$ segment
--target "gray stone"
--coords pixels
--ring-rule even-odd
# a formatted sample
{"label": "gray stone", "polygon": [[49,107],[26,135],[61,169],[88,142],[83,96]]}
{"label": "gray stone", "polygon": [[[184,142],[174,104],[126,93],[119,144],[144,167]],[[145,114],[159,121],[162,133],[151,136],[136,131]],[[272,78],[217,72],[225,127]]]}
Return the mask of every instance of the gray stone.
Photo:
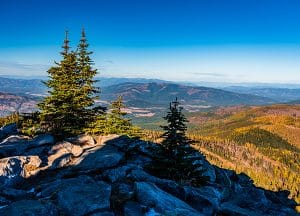
{"label": "gray stone", "polygon": [[252,186],[253,184],[253,180],[248,176],[244,173],[240,173],[237,177],[238,177],[238,183],[243,186]]}
{"label": "gray stone", "polygon": [[51,147],[51,148],[48,152],[49,155],[47,159],[48,163],[48,165],[50,168],[51,169],[61,168],[67,166],[71,161],[73,157],[78,157],[83,153],[83,149],[79,145],[75,145],[69,142],[63,141],[65,142],[61,142],[57,143]]}
{"label": "gray stone", "polygon": [[125,183],[121,183],[119,184],[113,184],[111,197],[110,198],[112,205],[120,207],[124,205],[124,203],[135,198],[135,192],[133,186],[133,185]]}
{"label": "gray stone", "polygon": [[127,163],[137,165],[135,166],[143,167],[151,162],[153,160],[150,157],[142,155],[138,153],[129,152],[131,153],[129,158],[127,159]]}
{"label": "gray stone", "polygon": [[46,159],[48,155],[47,154],[48,150],[49,152],[50,146],[38,146],[40,147],[35,147],[30,149],[26,149],[26,151],[22,153],[22,155],[27,156],[34,155],[39,156],[42,160],[42,158]]}
{"label": "gray stone", "polygon": [[215,188],[208,186],[203,186],[199,188],[190,187],[185,185],[184,190],[185,198],[184,200],[194,208],[199,211],[203,213],[205,215],[215,215],[215,214],[218,210],[220,203],[221,197],[221,193],[216,190]]}
{"label": "gray stone", "polygon": [[[51,167],[48,168],[50,169],[56,169],[60,168],[65,167],[69,164],[72,159],[72,154],[68,153],[63,155],[62,156],[57,158],[52,162],[51,166]],[[51,164],[51,161],[49,161],[50,162]]]}
{"label": "gray stone", "polygon": [[156,183],[159,181],[160,181],[162,180],[149,174],[143,170],[141,169],[135,169],[130,172],[127,177],[135,181],[140,181]]}
{"label": "gray stone", "polygon": [[17,189],[6,187],[4,189],[0,191],[0,194],[4,197],[11,200],[18,200],[23,199],[27,197],[27,191],[23,190]]}
{"label": "gray stone", "polygon": [[91,216],[115,216],[115,214],[113,212],[109,211],[105,211],[103,212],[98,212],[90,214],[88,215]]}
{"label": "gray stone", "polygon": [[21,135],[11,135],[9,136],[3,140],[1,141],[0,145],[2,145],[8,143],[13,143],[17,142],[26,141],[30,140],[30,137]]}
{"label": "gray stone", "polygon": [[8,124],[0,128],[0,140],[5,138],[10,135],[14,135],[18,133],[17,127],[16,123],[10,123],[12,124]]}
{"label": "gray stone", "polygon": [[119,181],[123,179],[127,176],[127,173],[132,169],[137,167],[129,163],[129,165],[126,165],[112,169],[106,170],[103,174],[103,176],[107,178],[109,181],[113,183]]}
{"label": "gray stone", "polygon": [[3,197],[0,197],[0,210],[2,206],[6,206],[12,202]]}
{"label": "gray stone", "polygon": [[0,210],[0,215],[22,216],[46,216],[44,215],[51,216],[57,216],[58,212],[56,208],[53,204],[49,203],[43,203],[39,201],[31,200],[22,200],[13,203],[8,206],[1,209]]}
{"label": "gray stone", "polygon": [[30,143],[27,139],[23,139],[23,137],[17,136],[13,136],[7,138],[0,143],[0,158],[2,158],[14,156],[18,156],[22,154],[27,149],[28,149]]}
{"label": "gray stone", "polygon": [[52,146],[48,153],[48,154],[53,155],[62,155],[66,153],[70,153],[76,157],[80,156],[82,154],[83,150],[80,146],[72,144],[72,143],[63,141],[65,142],[59,142]]}
{"label": "gray stone", "polygon": [[239,216],[263,216],[263,214],[258,211],[252,211],[245,209],[241,208],[238,206],[229,202],[224,202],[226,203],[222,203],[222,204],[218,213],[218,214],[222,215]]}
{"label": "gray stone", "polygon": [[[32,153],[41,154],[42,151],[43,153],[43,148],[40,147],[50,146],[54,144],[54,137],[50,135],[44,134],[45,135],[40,135],[31,140],[27,137],[21,136],[15,136],[9,137],[4,140],[0,143],[0,158],[16,156],[25,155],[29,155],[30,151]],[[37,148],[40,148],[37,150],[33,150]]]}
{"label": "gray stone", "polygon": [[157,149],[157,144],[156,144],[149,142],[141,142],[140,140],[138,151],[150,157],[153,157],[153,150],[156,149]]}
{"label": "gray stone", "polygon": [[[65,186],[63,185],[67,183],[66,180],[58,179],[57,180],[50,182],[45,183],[40,185],[39,188],[39,192],[37,193],[37,197],[41,198],[46,199],[54,197],[61,188]],[[82,177],[78,177],[79,179]]]}
{"label": "gray stone", "polygon": [[135,184],[137,201],[143,205],[154,208],[156,212],[158,212],[162,214],[171,215],[185,215],[196,216],[203,215],[197,211],[183,201],[163,191],[153,184],[145,182],[136,182]]}
{"label": "gray stone", "polygon": [[[240,193],[236,193],[234,197],[231,201],[233,203],[242,208],[252,209],[252,210],[268,208],[268,207],[270,203],[267,199],[265,195],[263,190],[258,188],[253,187],[249,187],[243,188],[242,186],[242,191],[241,189]],[[249,198],[250,196],[250,200]]]}
{"label": "gray stone", "polygon": [[31,146],[35,146],[34,147],[38,146],[49,145],[53,145],[55,142],[55,140],[53,136],[49,134],[41,134],[43,135],[39,135],[34,138],[31,142]]}
{"label": "gray stone", "polygon": [[[294,209],[296,203],[288,198],[288,192],[272,192],[255,187],[249,177],[245,175],[238,175],[232,171],[223,169],[210,165],[207,161],[196,154],[191,156],[206,170],[205,175],[209,176],[210,180],[207,185],[197,188],[180,184],[174,181],[153,176],[143,170],[144,165],[151,162],[151,152],[152,144],[123,136],[119,137],[114,135],[101,138],[98,143],[94,144],[91,137],[85,136],[81,141],[53,143],[52,137],[48,135],[42,135],[32,139],[22,136],[10,136],[0,143],[0,156],[6,156],[0,160],[0,211],[0,215],[45,215],[45,209],[48,209],[46,215],[56,214],[67,215],[80,215],[109,216],[122,214],[127,215],[195,215],[250,215],[274,215],[278,216],[297,215]],[[31,179],[23,186],[23,180],[36,174],[41,171],[43,172],[31,181]],[[57,208],[52,205],[49,200],[56,204]],[[16,154],[20,154],[22,156],[8,156]],[[38,199],[43,201],[34,201],[29,199]],[[87,174],[94,177],[81,176]],[[112,184],[105,183],[103,180]]]}
{"label": "gray stone", "polygon": [[85,176],[81,176],[81,177],[64,180],[60,186],[56,196],[58,205],[63,210],[66,215],[70,215],[79,216],[88,214],[97,211],[102,211],[110,209],[110,201],[111,187],[109,184],[102,182],[96,182],[90,178]]}
{"label": "gray stone", "polygon": [[120,163],[120,162],[124,157],[124,153],[119,151],[118,150],[118,149],[112,146],[106,145],[104,146],[97,146],[84,152],[77,160],[74,160],[74,165],[73,169],[77,171],[86,172],[88,172],[98,170],[105,170],[109,168],[113,167]]}
{"label": "gray stone", "polygon": [[133,201],[129,201],[127,202],[126,202],[123,209],[124,213],[124,216],[142,216],[144,215],[142,209],[142,208],[139,203]]}
{"label": "gray stone", "polygon": [[125,136],[117,136],[116,138],[112,138],[112,139],[106,141],[105,144],[105,145],[109,145],[117,147],[117,148],[122,150],[125,151],[128,149],[128,146],[132,141],[129,137]]}
{"label": "gray stone", "polygon": [[12,185],[20,181],[37,173],[41,162],[40,158],[37,156],[14,156],[16,157],[11,157],[0,159],[0,183],[4,185]]}
{"label": "gray stone", "polygon": [[133,187],[131,185],[123,183],[122,183],[118,185],[118,196],[125,200],[128,200],[133,198],[135,194],[134,191]]}
{"label": "gray stone", "polygon": [[294,208],[289,208],[283,205],[271,205],[269,209],[266,211],[264,211],[264,215],[285,216],[299,216],[299,212],[297,213]]}
{"label": "gray stone", "polygon": [[202,175],[208,177],[210,182],[215,182],[216,180],[216,175],[214,167],[209,164],[209,163],[205,161],[205,163],[204,163],[202,168],[204,171]]}
{"label": "gray stone", "polygon": [[176,182],[166,179],[161,179],[151,175],[145,172],[144,170],[140,169],[135,169],[137,170],[132,170],[131,172],[128,176],[128,178],[133,180],[136,181],[142,181],[154,183],[160,188],[165,191],[172,194],[173,195],[180,198],[184,198],[184,192],[182,188]]}
{"label": "gray stone", "polygon": [[297,204],[293,199],[289,199],[288,197],[290,192],[288,191],[282,191],[274,192],[270,191],[266,190],[268,191],[264,191],[264,193],[267,199],[271,201],[272,203],[286,206],[290,207],[294,209],[295,208]]}

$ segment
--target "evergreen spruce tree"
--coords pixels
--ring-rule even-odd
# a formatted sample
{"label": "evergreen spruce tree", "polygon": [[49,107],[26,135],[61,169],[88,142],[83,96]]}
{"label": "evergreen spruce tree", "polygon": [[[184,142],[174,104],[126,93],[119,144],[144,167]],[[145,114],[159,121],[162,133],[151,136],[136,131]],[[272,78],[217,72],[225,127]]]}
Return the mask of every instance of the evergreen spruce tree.
{"label": "evergreen spruce tree", "polygon": [[125,105],[123,102],[123,100],[122,96],[119,96],[116,100],[112,102],[111,106],[111,110],[107,117],[107,128],[110,134],[129,135],[127,136],[134,137],[139,137],[141,133],[140,128],[137,127],[132,125],[131,120],[131,119],[126,118],[127,113],[124,111]]}
{"label": "evergreen spruce tree", "polygon": [[41,128],[46,132],[50,132],[60,137],[78,134],[83,132],[95,119],[96,115],[103,114],[105,108],[93,106],[97,97],[96,94],[99,93],[99,89],[94,86],[96,81],[93,79],[97,72],[97,70],[92,68],[93,62],[89,56],[93,53],[87,50],[88,45],[84,30],[82,30],[81,39],[76,52],[70,50],[67,31],[63,46],[63,51],[61,52],[62,60],[48,70],[49,80],[44,83],[49,89],[49,95],[39,104],[40,112],[39,116]]}
{"label": "evergreen spruce tree", "polygon": [[37,106],[40,108],[40,112],[39,116],[41,129],[46,132],[50,132],[58,136],[63,136],[70,135],[74,134],[79,131],[80,127],[82,123],[80,116],[78,118],[78,112],[80,112],[82,108],[79,103],[78,92],[80,88],[78,80],[79,80],[79,73],[76,53],[70,50],[68,36],[68,32],[66,32],[66,35],[63,46],[62,45],[63,50],[61,53],[62,59],[59,63],[55,62],[55,66],[51,67],[48,71],[49,76],[49,80],[43,83],[49,88],[49,96],[45,97],[44,100]]}
{"label": "evergreen spruce tree", "polygon": [[125,106],[123,102],[122,96],[120,96],[116,99],[118,100],[113,101],[111,105],[111,112],[108,116],[108,120],[109,124],[108,127],[110,128],[110,132],[113,134],[123,134],[130,130],[131,125],[132,127],[130,120],[125,118],[125,117],[127,113],[125,112],[124,111]]}
{"label": "evergreen spruce tree", "polygon": [[119,96],[116,100],[112,102],[109,113],[105,115],[99,115],[97,116],[97,120],[93,123],[88,132],[92,133],[93,134],[101,134],[106,135],[111,134],[126,135],[130,137],[138,137],[141,135],[141,131],[139,127],[133,126],[130,119],[126,118],[127,113],[125,112],[124,111],[125,105],[121,96]]}
{"label": "evergreen spruce tree", "polygon": [[78,81],[79,87],[77,96],[79,109],[80,111],[78,115],[81,121],[82,127],[86,127],[95,120],[95,116],[98,115],[103,114],[104,108],[100,107],[94,107],[95,103],[95,99],[99,99],[100,98],[96,95],[101,92],[99,88],[95,87],[95,83],[97,82],[94,78],[97,73],[97,69],[93,69],[93,62],[89,56],[94,52],[88,51],[88,45],[84,29],[82,29],[81,37],[80,42],[77,49],[77,57],[79,73]]}
{"label": "evergreen spruce tree", "polygon": [[187,128],[185,124],[188,121],[182,113],[182,107],[180,107],[177,98],[176,99],[176,100],[169,105],[169,110],[167,114],[164,118],[167,122],[167,126],[161,126],[165,132],[164,132],[162,136],[163,140],[162,145],[165,152],[168,156],[172,157],[176,157],[180,156],[185,153],[189,148],[190,150],[190,144],[193,142],[187,138],[185,133],[186,133]]}
{"label": "evergreen spruce tree", "polygon": [[178,105],[180,105],[176,97],[176,100],[170,103],[169,110],[167,114],[164,118],[167,122],[167,126],[162,126],[163,130],[165,131],[162,136],[163,140],[161,144],[156,153],[157,153],[156,157],[153,162],[148,168],[151,173],[158,176],[158,177],[170,179],[183,183],[188,183],[192,185],[197,186],[201,185],[205,183],[207,179],[202,176],[203,171],[200,164],[196,162],[198,159],[202,159],[202,157],[199,157],[199,153],[191,147],[192,141],[186,137],[186,131],[187,129],[186,124],[187,120],[182,112],[183,108]]}

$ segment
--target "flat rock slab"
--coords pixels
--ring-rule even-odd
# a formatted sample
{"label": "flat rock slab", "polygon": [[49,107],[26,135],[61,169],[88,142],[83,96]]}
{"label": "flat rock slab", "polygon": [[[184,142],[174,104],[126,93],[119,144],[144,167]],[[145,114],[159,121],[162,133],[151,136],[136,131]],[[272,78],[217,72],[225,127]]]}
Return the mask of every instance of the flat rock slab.
{"label": "flat rock slab", "polygon": [[85,176],[81,176],[77,178],[63,180],[52,189],[56,195],[56,199],[59,207],[65,215],[72,215],[77,216],[86,215],[91,213],[95,211],[105,211],[110,209],[110,204],[111,186],[104,182],[97,182],[89,177]]}
{"label": "flat rock slab", "polygon": [[142,210],[142,208],[139,203],[132,201],[128,201],[130,202],[125,203],[124,208],[124,215],[127,216],[143,216],[144,214]]}
{"label": "flat rock slab", "polygon": [[2,158],[14,156],[18,156],[23,155],[28,153],[28,151],[44,146],[50,146],[54,144],[54,137],[51,135],[46,134],[42,134],[42,135],[37,136],[33,139],[29,139],[25,137],[19,136],[12,136],[7,138],[0,143],[0,158]]}
{"label": "flat rock slab", "polygon": [[49,203],[43,203],[39,201],[33,200],[22,200],[13,203],[8,206],[1,209],[0,210],[0,215],[23,216],[46,216],[44,215],[51,216],[58,216],[58,212],[56,208],[53,204]]}
{"label": "flat rock slab", "polygon": [[9,137],[1,142],[0,145],[0,158],[3,158],[8,157],[21,155],[29,146],[30,145],[30,141],[20,138],[22,137],[12,136],[14,137]]}
{"label": "flat rock slab", "polygon": [[136,182],[135,185],[137,200],[143,205],[148,206],[152,206],[155,210],[155,211],[160,213],[164,215],[180,215],[199,216],[204,215],[194,209],[186,203],[183,201],[173,196],[158,188],[158,187],[151,183],[143,182]]}
{"label": "flat rock slab", "polygon": [[124,157],[124,153],[119,151],[117,148],[109,145],[105,145],[103,146],[98,146],[91,149],[90,149],[83,154],[76,160],[75,160],[73,165],[73,169],[78,170],[85,172],[87,172],[99,170],[105,170],[112,167],[116,166]]}
{"label": "flat rock slab", "polygon": [[222,215],[230,215],[247,216],[263,216],[263,214],[261,214],[257,211],[250,211],[246,209],[241,208],[231,203],[227,202],[222,204],[220,209],[219,212]]}
{"label": "flat rock slab", "polygon": [[15,123],[10,123],[12,124],[8,124],[0,128],[0,140],[5,138],[6,137],[10,135],[17,134],[18,132],[17,128],[17,124]]}

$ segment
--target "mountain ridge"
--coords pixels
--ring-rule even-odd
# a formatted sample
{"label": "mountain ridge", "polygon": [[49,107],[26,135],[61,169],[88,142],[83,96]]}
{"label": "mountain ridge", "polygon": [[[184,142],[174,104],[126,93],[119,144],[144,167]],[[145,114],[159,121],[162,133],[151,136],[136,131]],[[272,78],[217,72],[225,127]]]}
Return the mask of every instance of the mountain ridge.
{"label": "mountain ridge", "polygon": [[14,94],[0,92],[0,116],[5,116],[15,112],[26,113],[32,112],[36,110],[36,101],[33,97],[23,96],[14,95]]}
{"label": "mountain ridge", "polygon": [[300,89],[298,88],[281,88],[271,87],[273,88],[267,87],[255,87],[235,86],[228,86],[230,87],[221,88],[228,91],[230,91],[239,93],[250,94],[260,96],[264,96],[274,100],[278,102],[288,102],[298,100],[300,100]]}
{"label": "mountain ridge", "polygon": [[110,98],[114,98],[118,95],[122,95],[125,102],[134,105],[134,100],[138,99],[154,105],[165,105],[167,101],[172,101],[176,96],[184,105],[208,105],[212,106],[233,105],[244,104],[249,105],[266,104],[273,103],[274,101],[265,97],[255,96],[244,94],[240,94],[213,88],[205,87],[193,86],[189,86],[173,83],[122,83],[124,84],[109,86],[102,89],[102,99],[107,100]]}

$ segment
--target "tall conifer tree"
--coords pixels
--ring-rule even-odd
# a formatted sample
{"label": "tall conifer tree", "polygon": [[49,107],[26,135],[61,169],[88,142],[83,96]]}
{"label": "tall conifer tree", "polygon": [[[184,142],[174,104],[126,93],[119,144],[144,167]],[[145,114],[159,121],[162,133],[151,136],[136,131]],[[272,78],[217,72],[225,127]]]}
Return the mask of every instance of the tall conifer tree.
{"label": "tall conifer tree", "polygon": [[148,166],[148,170],[155,175],[164,178],[172,179],[179,182],[186,183],[196,186],[203,184],[207,179],[202,176],[203,171],[200,164],[195,162],[204,158],[198,156],[200,155],[191,147],[192,141],[186,137],[186,132],[187,128],[186,126],[187,120],[181,111],[183,110],[176,97],[176,100],[170,103],[168,114],[163,118],[167,121],[167,125],[161,127],[165,131],[162,136],[163,140],[160,146],[157,151],[157,156],[153,161],[153,163]]}
{"label": "tall conifer tree", "polygon": [[179,154],[185,154],[186,151],[190,149],[190,144],[193,142],[187,138],[185,133],[186,133],[187,128],[185,124],[187,123],[187,120],[183,114],[182,111],[183,108],[179,106],[179,103],[176,97],[176,100],[170,103],[169,108],[169,110],[167,114],[164,118],[167,122],[167,126],[161,126],[165,132],[163,133],[162,138],[164,138],[162,145],[167,154],[172,157],[178,157]]}
{"label": "tall conifer tree", "polygon": [[106,135],[111,134],[126,135],[132,137],[139,137],[141,134],[141,130],[137,127],[132,125],[131,120],[131,119],[126,118],[127,113],[124,111],[125,105],[123,102],[122,96],[119,96],[116,100],[112,102],[109,113],[107,113],[104,115],[99,115],[97,116],[97,120],[91,124],[90,129],[89,127],[87,131],[88,133],[97,134],[101,134]]}
{"label": "tall conifer tree", "polygon": [[68,37],[68,33],[66,31],[66,37],[64,41],[61,61],[48,70],[49,80],[45,82],[46,86],[50,89],[49,94],[39,105],[41,111],[39,116],[41,121],[41,126],[44,131],[51,132],[59,136],[67,136],[82,133],[95,119],[96,115],[100,113],[102,114],[104,109],[101,107],[94,107],[94,102],[97,97],[96,95],[100,90],[93,85],[97,82],[93,79],[97,72],[97,70],[92,68],[93,62],[89,56],[93,53],[88,51],[88,45],[84,30],[82,30],[81,39],[76,52],[70,50]]}
{"label": "tall conifer tree", "polygon": [[100,93],[100,89],[95,86],[96,80],[93,79],[97,73],[97,69],[93,69],[93,62],[90,57],[93,52],[87,50],[89,45],[87,42],[86,35],[84,29],[82,29],[80,42],[77,49],[77,54],[79,74],[79,78],[78,82],[79,86],[78,97],[78,103],[81,110],[79,114],[82,121],[83,127],[87,127],[94,119],[96,115],[101,113],[97,113],[97,111],[103,111],[103,108],[97,109],[94,107],[95,103],[95,99],[99,98],[96,94]]}
{"label": "tall conifer tree", "polygon": [[80,108],[77,103],[78,99],[76,94],[79,88],[78,83],[78,78],[79,76],[77,58],[75,52],[71,51],[69,45],[68,32],[66,32],[66,35],[63,46],[62,45],[63,50],[61,53],[62,59],[59,63],[55,62],[55,66],[51,67],[48,71],[49,77],[48,81],[44,82],[46,86],[50,89],[49,94],[38,106],[40,109],[40,113],[39,117],[42,130],[61,136],[69,135],[74,134],[80,124],[80,120],[77,115]]}
{"label": "tall conifer tree", "polygon": [[123,102],[122,96],[120,96],[116,99],[118,100],[113,101],[111,105],[111,112],[108,116],[108,126],[110,129],[111,133],[118,134],[126,134],[131,129],[132,125],[129,119],[128,119],[124,117],[128,114],[123,110],[125,107],[125,106]]}

